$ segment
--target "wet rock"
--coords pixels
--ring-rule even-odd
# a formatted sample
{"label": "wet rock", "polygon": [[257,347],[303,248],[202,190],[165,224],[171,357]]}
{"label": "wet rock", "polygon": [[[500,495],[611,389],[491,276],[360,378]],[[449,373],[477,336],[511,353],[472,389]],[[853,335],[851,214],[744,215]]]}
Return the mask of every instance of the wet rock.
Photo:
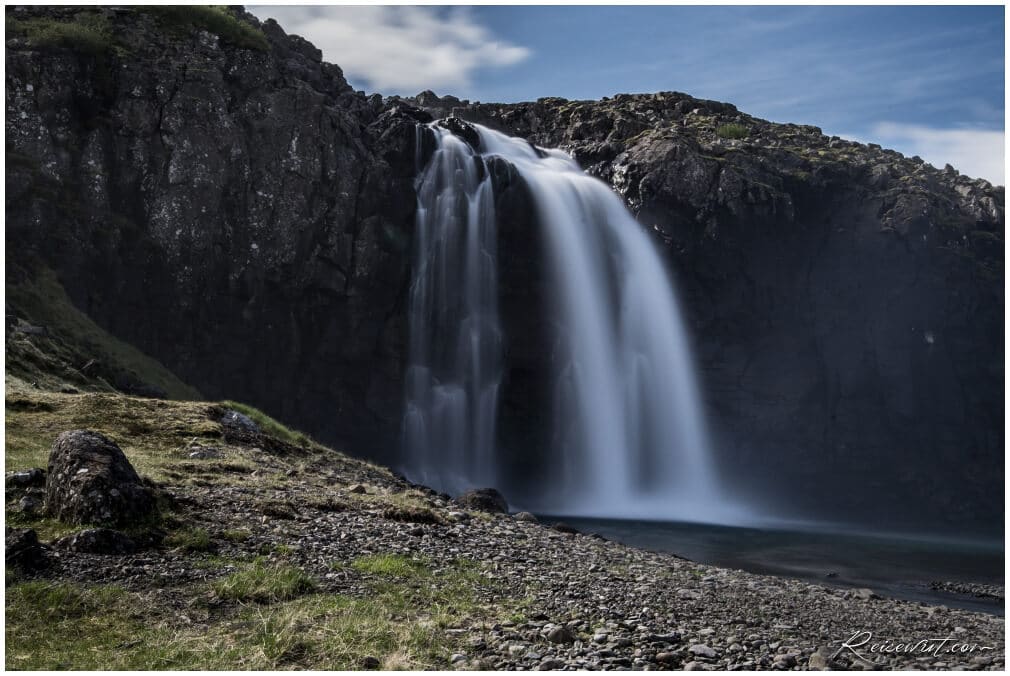
{"label": "wet rock", "polygon": [[552,523],[551,528],[556,531],[567,534],[577,534],[580,532],[575,528],[567,523],[561,522],[557,522],[553,524]]}
{"label": "wet rock", "polygon": [[494,513],[508,513],[508,503],[502,494],[497,490],[493,488],[483,488],[468,491],[458,497],[456,501],[465,508]]}
{"label": "wet rock", "polygon": [[80,553],[85,553],[111,555],[120,555],[134,552],[137,548],[135,543],[130,537],[119,531],[106,528],[94,528],[85,530],[63,537],[55,542],[54,547]]}
{"label": "wet rock", "polygon": [[141,483],[140,478],[122,451],[113,441],[98,433],[85,430],[76,430],[59,434],[51,449],[48,470],[46,501],[48,511],[61,521],[77,524],[122,525],[135,523],[149,517],[156,509],[153,492]]}
{"label": "wet rock", "polygon": [[475,128],[470,124],[455,116],[450,116],[439,121],[438,125],[447,129],[470,145],[472,148],[477,149],[480,147],[480,138]]}
{"label": "wet rock", "polygon": [[32,571],[40,569],[46,565],[46,559],[45,552],[39,541],[36,533],[33,529],[21,528],[15,528],[8,526],[5,531],[5,565],[24,571]]}

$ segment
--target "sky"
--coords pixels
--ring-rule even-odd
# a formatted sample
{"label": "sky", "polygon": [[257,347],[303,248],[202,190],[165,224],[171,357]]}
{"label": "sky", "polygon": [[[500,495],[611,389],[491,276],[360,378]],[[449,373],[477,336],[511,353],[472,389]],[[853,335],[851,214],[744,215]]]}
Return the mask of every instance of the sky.
{"label": "sky", "polygon": [[412,95],[427,89],[473,101],[518,102],[551,95],[572,99],[595,99],[620,93],[679,91],[701,98],[732,102],[743,112],[772,121],[816,125],[826,133],[918,155],[940,169],[948,162],[963,173],[1004,185],[1004,8],[1000,6],[649,6],[627,7],[601,6],[288,6],[248,6],[261,20],[273,16],[287,32],[304,36],[321,49],[326,60],[340,65],[351,85],[371,93]]}

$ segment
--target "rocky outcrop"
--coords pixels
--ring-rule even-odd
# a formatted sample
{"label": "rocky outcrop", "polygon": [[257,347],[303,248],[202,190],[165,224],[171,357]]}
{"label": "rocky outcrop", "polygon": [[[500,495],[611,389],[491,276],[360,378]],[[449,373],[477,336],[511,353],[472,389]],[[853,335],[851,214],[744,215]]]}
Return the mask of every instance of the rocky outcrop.
{"label": "rocky outcrop", "polygon": [[140,478],[120,448],[111,440],[101,434],[85,430],[75,430],[60,434],[53,445],[49,460],[46,499],[46,507],[54,517],[68,523],[118,525],[136,523],[154,514],[156,504],[152,491],[141,483]]}
{"label": "rocky outcrop", "polygon": [[[591,173],[612,184],[666,251],[688,316],[726,482],[788,511],[942,521],[951,524],[1000,523],[1002,513],[1003,309],[1004,190],[887,150],[825,136],[813,127],[775,124],[748,116],[733,106],[676,93],[621,95],[595,102],[544,99],[526,104],[475,104],[426,92],[413,99],[388,99],[356,92],[310,43],[236,9],[231,15],[266,39],[241,44],[196,22],[169,25],[159,13],[136,9],[30,8],[7,9],[7,244],[16,260],[54,269],[75,304],[105,329],[155,357],[208,397],[242,399],[319,438],[383,462],[396,462],[406,356],[405,304],[415,203],[413,179],[433,147],[417,124],[450,114],[569,151]],[[508,471],[517,484],[531,485],[550,453],[546,289],[538,231],[522,182],[505,162],[492,163],[499,227],[501,314],[509,342],[500,431]],[[75,23],[82,11],[109,30],[98,43],[42,42],[30,31],[32,21]]]}

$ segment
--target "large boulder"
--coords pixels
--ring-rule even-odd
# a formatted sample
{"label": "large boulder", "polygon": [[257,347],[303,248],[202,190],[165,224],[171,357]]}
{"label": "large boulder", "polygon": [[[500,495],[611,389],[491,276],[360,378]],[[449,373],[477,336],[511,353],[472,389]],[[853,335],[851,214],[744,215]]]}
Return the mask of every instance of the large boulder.
{"label": "large boulder", "polygon": [[122,525],[137,522],[152,514],[155,508],[155,500],[151,490],[142,485],[140,478],[122,451],[113,441],[98,433],[85,430],[75,430],[62,433],[53,444],[49,457],[46,501],[48,512],[62,521],[75,524]]}
{"label": "large boulder", "polygon": [[458,497],[457,502],[464,507],[477,510],[494,513],[508,513],[508,503],[502,494],[494,488],[483,488],[468,491]]}

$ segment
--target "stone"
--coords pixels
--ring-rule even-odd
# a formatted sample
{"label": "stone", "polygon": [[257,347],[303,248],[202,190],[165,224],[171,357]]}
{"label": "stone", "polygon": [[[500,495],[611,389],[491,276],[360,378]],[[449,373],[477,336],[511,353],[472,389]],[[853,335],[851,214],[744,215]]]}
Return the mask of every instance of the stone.
{"label": "stone", "polygon": [[774,661],[780,664],[786,668],[791,668],[796,665],[797,661],[795,655],[789,654],[780,654],[775,657]]}
{"label": "stone", "polygon": [[513,518],[518,521],[532,523],[539,523],[539,520],[536,516],[529,512],[523,511],[524,512],[519,512],[514,515]]}
{"label": "stone", "polygon": [[703,644],[694,644],[689,647],[689,652],[695,655],[708,658],[714,658],[718,655],[715,650],[707,645]]}
{"label": "stone", "polygon": [[493,488],[483,488],[479,489],[475,489],[465,492],[456,499],[457,503],[466,508],[493,513],[508,514],[508,503],[502,494],[497,490]]}
{"label": "stone", "polygon": [[540,664],[536,668],[541,671],[558,670],[562,669],[566,664],[563,660],[549,657],[540,662]]}
{"label": "stone", "polygon": [[15,528],[7,526],[5,530],[5,565],[24,571],[32,571],[40,569],[46,565],[46,558],[44,549],[38,539],[37,534],[33,529],[23,528]]}
{"label": "stone", "polygon": [[461,662],[465,662],[467,660],[467,656],[463,654],[459,653],[451,654],[450,661],[451,664],[456,664]]}
{"label": "stone", "polygon": [[577,534],[580,532],[575,528],[567,523],[561,522],[557,522],[551,525],[551,527],[555,531],[567,534]]}
{"label": "stone", "polygon": [[210,459],[219,459],[223,457],[223,452],[219,449],[214,447],[194,446],[188,454],[188,458],[201,460]]}
{"label": "stone", "polygon": [[18,501],[18,511],[30,518],[33,518],[40,515],[44,512],[44,500],[34,495],[26,495]]}
{"label": "stone", "polygon": [[140,478],[122,451],[112,440],[98,433],[85,430],[75,430],[59,434],[50,451],[46,497],[46,503],[49,513],[61,521],[74,524],[119,525],[136,523],[152,515],[156,508],[153,492],[141,483]]}
{"label": "stone", "polygon": [[855,598],[862,600],[867,600],[878,599],[881,597],[871,589],[865,588],[861,588],[855,589],[852,593]]}
{"label": "stone", "polygon": [[554,628],[548,632],[547,639],[552,643],[563,644],[574,643],[577,637],[568,627],[562,625]]}
{"label": "stone", "polygon": [[672,652],[661,652],[656,654],[655,661],[661,664],[673,664],[679,661],[679,658],[677,654]]}
{"label": "stone", "polygon": [[363,669],[371,670],[372,669],[378,669],[381,663],[380,663],[379,659],[373,656],[366,656],[361,659],[360,664]]}
{"label": "stone", "polygon": [[348,488],[348,492],[354,494],[359,494],[363,495],[368,493],[367,489],[361,484],[354,484]]}
{"label": "stone", "polygon": [[30,468],[30,469],[13,472],[5,476],[5,484],[8,489],[14,489],[36,487],[44,487],[46,481],[45,470],[38,468]]}
{"label": "stone", "polygon": [[830,670],[834,666],[831,659],[831,651],[826,647],[819,648],[809,656],[807,663],[808,668],[814,670]]}
{"label": "stone", "polygon": [[137,547],[133,540],[120,531],[106,528],[91,528],[61,538],[54,543],[55,547],[75,552],[84,553],[112,555],[120,555],[134,552]]}
{"label": "stone", "polygon": [[259,425],[248,416],[240,412],[228,408],[222,416],[220,421],[222,425],[240,430],[247,433],[258,434],[260,431]]}

